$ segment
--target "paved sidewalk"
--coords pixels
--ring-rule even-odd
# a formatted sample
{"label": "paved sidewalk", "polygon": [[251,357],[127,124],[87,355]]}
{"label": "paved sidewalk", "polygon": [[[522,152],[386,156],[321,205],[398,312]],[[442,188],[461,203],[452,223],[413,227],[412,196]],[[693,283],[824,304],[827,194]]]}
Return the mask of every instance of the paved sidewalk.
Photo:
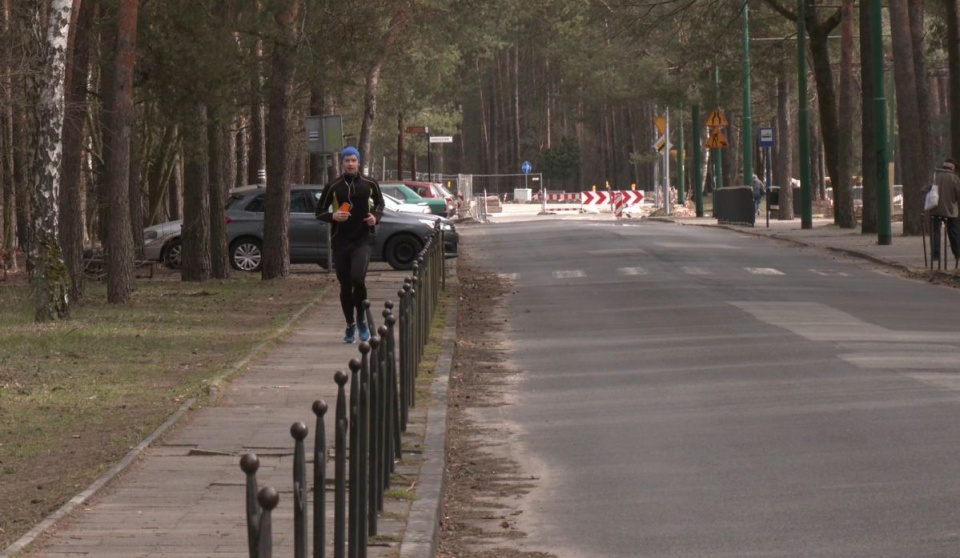
{"label": "paved sidewalk", "polygon": [[[770,220],[768,228],[765,219],[759,220],[755,227],[718,224],[715,218],[681,218],[664,219],[683,225],[715,226],[748,234],[773,238],[792,242],[799,245],[819,248],[842,253],[905,271],[921,272],[930,267],[929,256],[925,265],[923,239],[918,236],[902,236],[902,222],[892,222],[891,227],[891,244],[879,246],[877,234],[863,234],[860,229],[841,229],[833,224],[833,219],[813,218],[811,229],[802,229],[800,218],[789,221]],[[948,261],[946,270],[936,270],[947,276],[956,276],[954,261],[947,248]]]}
{"label": "paved sidewalk", "polygon": [[[321,302],[307,309],[272,348],[251,361],[248,367],[221,386],[221,395],[213,406],[190,410],[171,418],[152,444],[145,440],[127,468],[91,498],[88,491],[72,501],[80,505],[65,517],[27,535],[0,555],[18,555],[13,550],[34,541],[22,555],[50,557],[175,557],[246,556],[245,477],[239,466],[240,456],[251,451],[260,457],[259,486],[273,486],[280,492],[280,504],[274,512],[274,556],[292,556],[292,423],[302,420],[310,430],[306,443],[309,479],[311,475],[315,417],[310,408],[316,399],[324,399],[329,407],[325,423],[330,456],[327,466],[328,480],[333,476],[332,447],[336,397],[335,370],[348,371],[347,362],[358,355],[357,345],[342,344],[343,322],[335,283]],[[371,558],[430,555],[435,545],[442,476],[446,404],[445,389],[452,358],[455,327],[455,308],[451,308],[443,338],[433,406],[412,408],[404,445],[407,450],[397,472],[401,482],[393,488],[410,489],[418,495],[415,501],[387,498],[377,537],[371,539],[368,554]],[[368,277],[368,287],[380,326],[384,299],[394,300],[406,274],[374,264]],[[327,485],[327,556],[332,555],[333,485]]]}

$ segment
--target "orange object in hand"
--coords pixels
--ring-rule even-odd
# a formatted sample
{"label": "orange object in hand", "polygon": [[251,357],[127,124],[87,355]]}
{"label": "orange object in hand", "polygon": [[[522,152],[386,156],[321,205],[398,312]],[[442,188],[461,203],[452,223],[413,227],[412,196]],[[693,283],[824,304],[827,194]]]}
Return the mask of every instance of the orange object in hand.
{"label": "orange object in hand", "polygon": [[340,207],[339,211],[347,213],[349,212],[351,208],[351,204],[346,202],[344,202]]}

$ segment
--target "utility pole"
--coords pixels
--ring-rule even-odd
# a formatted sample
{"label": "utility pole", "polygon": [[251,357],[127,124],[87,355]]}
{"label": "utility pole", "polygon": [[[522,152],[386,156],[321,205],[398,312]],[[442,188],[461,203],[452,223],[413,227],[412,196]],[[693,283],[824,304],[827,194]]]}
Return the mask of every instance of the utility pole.
{"label": "utility pole", "polygon": [[[711,154],[714,166],[714,179],[715,189],[719,189],[723,187],[722,165],[722,150],[718,148],[714,148]],[[719,69],[718,65],[715,65],[714,74],[715,98],[715,109],[719,111]]]}
{"label": "utility pole", "polygon": [[[797,29],[798,75],[799,111],[798,115],[801,194],[801,229],[812,229],[812,197],[809,125],[809,107],[807,87],[806,58],[805,0],[797,0]],[[792,187],[789,183],[786,187]]]}
{"label": "utility pole", "polygon": [[678,194],[678,205],[683,207],[685,199],[685,159],[683,117],[683,106],[681,103],[678,113],[678,145],[677,149],[678,157],[678,165],[677,169],[678,177],[678,184],[677,188]]}
{"label": "utility pole", "polygon": [[872,44],[872,59],[874,67],[874,111],[876,166],[878,245],[888,245],[892,244],[891,221],[891,205],[889,179],[888,154],[888,143],[886,117],[886,102],[884,76],[883,40],[882,29],[882,5],[881,0],[871,0],[871,12],[870,29]]}
{"label": "utility pole", "polygon": [[694,104],[692,111],[692,137],[693,141],[692,145],[693,151],[693,179],[695,192],[696,214],[697,217],[704,217],[703,185],[701,163],[701,156],[702,152],[701,143],[701,133],[700,104]]}

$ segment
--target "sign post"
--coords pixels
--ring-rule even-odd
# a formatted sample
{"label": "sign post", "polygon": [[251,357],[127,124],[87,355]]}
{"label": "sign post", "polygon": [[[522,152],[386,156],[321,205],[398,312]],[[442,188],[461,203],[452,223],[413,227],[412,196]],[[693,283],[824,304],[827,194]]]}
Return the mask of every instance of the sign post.
{"label": "sign post", "polygon": [[[773,127],[762,127],[758,129],[759,139],[759,146],[764,149],[765,177],[766,218],[766,227],[770,228],[770,197],[772,177],[771,149],[775,144],[775,136]],[[786,187],[792,187],[789,183]]]}

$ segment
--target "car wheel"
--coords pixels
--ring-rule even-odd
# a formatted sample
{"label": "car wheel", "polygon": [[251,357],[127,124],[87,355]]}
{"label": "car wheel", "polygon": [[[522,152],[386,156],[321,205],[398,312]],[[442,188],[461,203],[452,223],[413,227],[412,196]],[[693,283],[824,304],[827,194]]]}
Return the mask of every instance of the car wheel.
{"label": "car wheel", "polygon": [[231,265],[235,270],[249,272],[255,272],[260,271],[262,264],[262,243],[259,239],[246,238],[235,241],[231,246],[230,251],[230,257]]}
{"label": "car wheel", "polygon": [[407,270],[411,269],[417,257],[422,249],[423,245],[421,240],[412,235],[402,234],[393,237],[389,239],[384,248],[384,260],[393,268],[397,270]]}
{"label": "car wheel", "polygon": [[175,270],[180,269],[182,262],[182,245],[181,240],[178,238],[172,240],[164,251],[162,258],[164,265],[169,268]]}

